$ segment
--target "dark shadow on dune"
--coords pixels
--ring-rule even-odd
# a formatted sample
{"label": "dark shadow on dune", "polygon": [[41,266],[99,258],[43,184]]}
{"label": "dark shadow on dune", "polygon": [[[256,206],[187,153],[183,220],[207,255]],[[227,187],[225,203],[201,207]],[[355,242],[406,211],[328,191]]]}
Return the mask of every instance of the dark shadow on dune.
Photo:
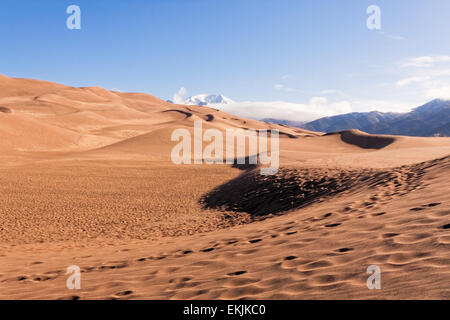
{"label": "dark shadow on dune", "polygon": [[296,170],[280,169],[276,175],[268,176],[261,175],[259,170],[253,170],[245,172],[240,176],[218,187],[201,198],[200,203],[206,208],[249,213],[253,216],[264,216],[270,214],[274,214],[302,207],[316,201],[320,198],[341,192],[351,187],[360,176],[354,173],[349,172],[345,173],[340,172],[336,172],[335,176],[319,174],[313,169]]}
{"label": "dark shadow on dune", "polygon": [[395,142],[395,138],[387,136],[373,135],[366,134],[362,132],[361,133],[350,130],[348,131],[342,131],[342,132],[326,134],[327,135],[340,134],[341,140],[346,143],[358,146],[358,147],[366,149],[381,149]]}
{"label": "dark shadow on dune", "polygon": [[345,191],[358,192],[363,188],[367,188],[372,191],[381,187],[386,189],[390,196],[399,196],[407,194],[419,186],[425,173],[424,170],[437,165],[446,166],[450,163],[450,156],[440,159],[386,170],[370,169],[360,169],[346,170],[327,168],[287,169],[282,167],[276,175],[262,176],[258,168],[254,169],[249,168],[242,174],[236,178],[224,184],[217,187],[202,197],[199,202],[206,209],[210,209],[240,212],[245,212],[256,218],[272,214],[277,214],[304,207],[316,202],[329,201],[330,197],[335,196]]}
{"label": "dark shadow on dune", "polygon": [[292,139],[297,139],[298,137],[298,136],[291,134],[285,132],[279,131],[279,135],[283,135],[288,137]]}
{"label": "dark shadow on dune", "polygon": [[210,122],[214,120],[214,115],[211,114],[207,114],[206,117],[206,121]]}
{"label": "dark shadow on dune", "polygon": [[12,113],[11,109],[10,109],[6,107],[0,106],[0,113]]}
{"label": "dark shadow on dune", "polygon": [[188,118],[191,117],[193,114],[189,112],[184,111],[175,109],[170,109],[172,110],[166,110],[162,112],[177,112],[185,115],[187,119]]}
{"label": "dark shadow on dune", "polygon": [[[248,156],[244,158],[234,159],[233,162],[232,167],[243,171],[250,171],[258,167],[258,164],[254,164],[250,163],[250,157]],[[255,156],[257,160],[259,158],[259,154]]]}
{"label": "dark shadow on dune", "polygon": [[[278,134],[281,136],[286,136],[292,139],[298,139],[298,137],[299,136],[295,135],[281,131],[278,130]],[[267,137],[270,138],[271,136],[271,131],[269,130],[267,130]],[[243,129],[247,131],[250,130],[249,128],[245,127],[240,127]]]}

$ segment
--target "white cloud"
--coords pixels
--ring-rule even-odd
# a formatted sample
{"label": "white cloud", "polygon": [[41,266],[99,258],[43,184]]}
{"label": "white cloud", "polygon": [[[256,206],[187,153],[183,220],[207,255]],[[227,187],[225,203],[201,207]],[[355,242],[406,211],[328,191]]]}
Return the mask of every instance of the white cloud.
{"label": "white cloud", "polygon": [[437,55],[433,56],[423,56],[410,58],[403,62],[402,65],[404,67],[431,67],[438,63],[446,62],[450,62],[450,56],[448,55]]}
{"label": "white cloud", "polygon": [[286,87],[285,85],[281,84],[275,84],[274,87],[275,89],[280,91],[291,92],[296,91],[292,88]]}
{"label": "white cloud", "polygon": [[394,35],[387,33],[383,31],[379,31],[379,34],[392,40],[405,40],[407,39],[401,36],[395,35]]}
{"label": "white cloud", "polygon": [[402,87],[407,86],[413,83],[419,82],[423,82],[431,79],[427,76],[423,77],[419,76],[414,76],[416,77],[410,77],[402,79],[396,82],[395,85],[398,87]]}
{"label": "white cloud", "polygon": [[302,103],[297,103],[282,101],[250,101],[236,102],[228,104],[215,105],[214,107],[218,108],[223,111],[242,117],[254,119],[272,118],[282,120],[305,121],[311,121],[319,118],[354,112],[368,112],[372,111],[389,112],[408,112],[413,108],[422,104],[425,101],[418,101],[406,103],[401,101],[389,100],[362,99],[344,100],[335,100],[331,101],[325,97],[321,96],[315,96]]}
{"label": "white cloud", "polygon": [[291,76],[288,74],[286,74],[282,76],[282,79],[287,79]]}
{"label": "white cloud", "polygon": [[438,98],[443,99],[450,99],[450,85],[446,85],[448,86],[443,86],[432,88],[427,89],[426,92],[426,97],[430,99],[434,99]]}
{"label": "white cloud", "polygon": [[187,93],[188,92],[186,88],[185,87],[181,87],[178,91],[178,92],[173,95],[173,100],[172,98],[173,103],[178,104],[183,104],[184,102],[184,97]]}
{"label": "white cloud", "polygon": [[[402,79],[398,80],[395,85],[401,93],[421,100],[424,102],[435,98],[450,99],[450,55],[440,54],[442,55],[426,55],[404,59],[399,65],[400,67],[407,68],[407,72]],[[414,89],[408,88],[414,84]]]}
{"label": "white cloud", "polygon": [[224,105],[219,107],[223,111],[243,117],[255,119],[272,118],[283,120],[287,119],[299,121],[309,121],[321,117],[313,111],[302,104],[299,104],[281,101],[263,101],[259,102],[249,101],[244,102],[237,102],[233,104]]}
{"label": "white cloud", "polygon": [[284,87],[284,85],[282,84],[276,84],[275,83],[274,88],[278,90],[282,90]]}
{"label": "white cloud", "polygon": [[309,104],[312,105],[323,105],[327,103],[328,101],[329,100],[324,97],[312,97],[311,99],[310,97]]}
{"label": "white cloud", "polygon": [[422,101],[419,101],[411,103],[407,103],[403,101],[389,100],[365,99],[355,99],[351,100],[351,104],[352,112],[368,112],[372,111],[389,112],[401,113],[405,112],[409,112],[413,108],[420,105]]}
{"label": "white cloud", "polygon": [[311,121],[326,116],[334,115],[351,112],[352,110],[350,102],[346,101],[330,102],[324,97],[313,97],[304,103],[296,103],[281,101],[264,101],[258,102],[254,101],[238,102],[231,104],[217,106],[223,111],[243,117],[256,119],[273,118],[283,120],[306,121]]}

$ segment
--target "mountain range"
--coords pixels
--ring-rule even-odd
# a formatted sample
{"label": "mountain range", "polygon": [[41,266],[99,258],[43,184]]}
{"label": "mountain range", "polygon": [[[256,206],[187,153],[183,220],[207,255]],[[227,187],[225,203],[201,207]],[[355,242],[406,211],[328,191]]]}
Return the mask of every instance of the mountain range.
{"label": "mountain range", "polygon": [[310,130],[329,133],[353,129],[358,129],[365,132],[373,134],[386,134],[416,136],[450,136],[450,100],[435,99],[407,113],[397,113],[373,111],[371,112],[357,112],[322,118],[306,123],[294,123],[288,120],[263,119],[263,121],[299,127]]}
{"label": "mountain range", "polygon": [[[282,120],[274,118],[265,118],[260,120],[269,123],[274,123],[292,127],[296,127],[313,131],[330,133],[353,129],[357,129],[372,134],[386,134],[416,136],[450,136],[450,100],[435,99],[406,113],[382,112],[378,111],[364,112],[356,112],[321,118],[310,122],[306,122],[287,120]],[[186,105],[205,106],[214,106],[233,103],[235,102],[231,99],[219,94],[201,94],[185,98],[182,104]]]}

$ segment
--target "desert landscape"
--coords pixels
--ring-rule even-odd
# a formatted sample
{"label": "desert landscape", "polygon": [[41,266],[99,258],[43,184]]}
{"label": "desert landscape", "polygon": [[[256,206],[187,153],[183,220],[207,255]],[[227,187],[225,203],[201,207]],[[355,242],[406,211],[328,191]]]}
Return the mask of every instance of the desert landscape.
{"label": "desert landscape", "polygon": [[[173,104],[144,93],[126,93],[95,87],[72,87],[43,81],[0,76],[0,289],[0,299],[450,299],[450,265],[450,138],[371,135],[354,129],[327,134],[237,117],[213,108]],[[277,129],[280,133],[280,169],[276,175],[260,176],[258,166],[206,164],[176,165],[171,161],[172,131],[181,128],[192,132],[194,121],[202,120],[205,128]],[[81,290],[68,290],[66,269],[73,264],[81,268]],[[369,290],[366,284],[370,264],[381,268],[382,290]]]}

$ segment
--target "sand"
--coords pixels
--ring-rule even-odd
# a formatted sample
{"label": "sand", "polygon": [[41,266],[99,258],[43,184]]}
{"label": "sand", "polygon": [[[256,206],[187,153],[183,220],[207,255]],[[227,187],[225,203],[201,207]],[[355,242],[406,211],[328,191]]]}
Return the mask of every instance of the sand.
{"label": "sand", "polygon": [[[420,138],[374,135],[352,130],[327,135],[238,117],[210,108],[170,104],[147,94],[114,92],[99,88],[74,88],[48,82],[0,77],[0,183],[0,299],[450,299],[450,210],[449,206],[450,138]],[[175,128],[193,129],[194,120],[204,119],[204,127],[223,131],[227,128],[280,129],[280,169],[275,176],[260,176],[258,168],[227,165],[175,165],[169,159],[174,143],[169,140]],[[81,290],[66,289],[66,268],[75,264],[81,268]],[[380,266],[382,286],[381,290],[369,290],[366,285],[369,265]]]}

